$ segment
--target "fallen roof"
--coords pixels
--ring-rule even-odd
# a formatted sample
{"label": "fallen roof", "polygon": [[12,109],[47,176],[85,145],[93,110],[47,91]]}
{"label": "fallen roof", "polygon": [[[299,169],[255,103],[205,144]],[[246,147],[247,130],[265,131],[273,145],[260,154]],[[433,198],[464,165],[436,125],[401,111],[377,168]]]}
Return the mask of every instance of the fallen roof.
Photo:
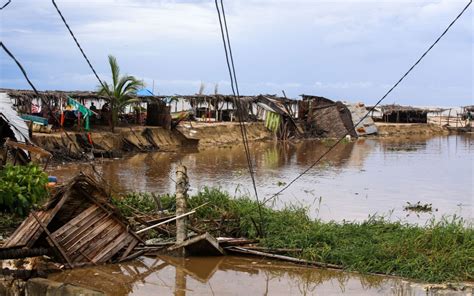
{"label": "fallen roof", "polygon": [[371,116],[367,116],[367,111],[365,105],[361,103],[345,103],[346,107],[348,108],[351,113],[352,121],[355,127],[356,132],[358,136],[370,135],[371,134],[376,134],[378,131]]}
{"label": "fallen roof", "polygon": [[61,255],[58,259],[71,267],[83,264],[94,264],[107,262],[114,258],[120,260],[128,256],[139,242],[144,242],[130,228],[126,221],[122,218],[110,201],[110,197],[99,183],[91,177],[81,174],[57,190],[55,195],[51,197],[43,208],[32,212],[8,239],[1,249],[36,248],[40,246],[49,245]]}
{"label": "fallen roof", "polygon": [[19,142],[23,142],[24,143],[29,142],[29,130],[25,122],[22,118],[18,116],[17,112],[13,109],[13,104],[8,94],[0,92],[0,115],[7,123],[9,125],[15,136],[15,140]]}

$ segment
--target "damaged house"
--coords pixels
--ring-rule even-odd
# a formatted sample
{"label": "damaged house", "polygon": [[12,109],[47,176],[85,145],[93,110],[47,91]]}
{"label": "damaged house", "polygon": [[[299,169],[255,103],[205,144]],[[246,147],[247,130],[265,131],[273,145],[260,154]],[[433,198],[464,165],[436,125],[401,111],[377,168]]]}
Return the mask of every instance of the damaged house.
{"label": "damaged house", "polygon": [[59,262],[70,268],[79,266],[124,260],[134,255],[134,248],[142,241],[140,237],[132,231],[127,223],[120,215],[112,204],[109,196],[103,187],[94,179],[86,175],[80,174],[65,185],[59,188],[56,192],[41,209],[32,212],[8,239],[0,249],[0,258],[10,259],[47,254],[51,255]]}

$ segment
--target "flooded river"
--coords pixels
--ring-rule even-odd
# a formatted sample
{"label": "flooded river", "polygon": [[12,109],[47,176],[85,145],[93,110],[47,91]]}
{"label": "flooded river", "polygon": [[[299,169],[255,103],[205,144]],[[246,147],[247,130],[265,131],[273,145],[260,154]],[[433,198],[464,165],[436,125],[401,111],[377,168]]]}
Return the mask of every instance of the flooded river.
{"label": "flooded river", "polygon": [[[474,204],[474,136],[453,135],[427,138],[379,138],[361,139],[353,142],[340,144],[323,162],[311,170],[277,198],[274,203],[275,208],[288,204],[301,204],[310,207],[310,212],[313,217],[325,220],[363,220],[374,214],[390,215],[391,219],[405,219],[411,222],[423,223],[432,215],[439,216],[456,214],[468,219],[473,220]],[[181,162],[187,166],[193,193],[205,186],[218,186],[236,195],[253,194],[242,145],[207,147],[197,149],[137,154],[123,159],[94,161],[96,168],[112,186],[115,191],[135,191],[165,193],[174,192],[174,173],[176,165]],[[251,152],[255,164],[257,185],[260,198],[269,197],[316,160],[329,146],[331,142],[303,141],[296,143],[259,142],[250,144]],[[60,181],[65,181],[79,171],[91,171],[91,164],[77,163],[50,167],[49,173],[58,176]],[[432,205],[434,214],[414,214],[403,211],[408,202],[413,204],[419,202]]]}
{"label": "flooded river", "polygon": [[[278,207],[293,203],[309,206],[311,215],[324,220],[363,220],[374,213],[391,215],[391,219],[404,219],[411,222],[423,223],[433,215],[437,216],[458,214],[469,220],[473,218],[473,188],[474,136],[444,136],[443,137],[386,139],[380,138],[362,139],[338,146],[324,162],[314,168],[280,196],[272,206]],[[53,280],[81,285],[103,291],[110,295],[339,295],[429,295],[420,284],[415,284],[395,278],[363,275],[300,266],[262,259],[226,256],[218,258],[192,258],[182,259],[167,257],[142,257],[131,262],[71,270],[49,276]],[[174,192],[174,174],[177,164],[181,162],[187,166],[193,192],[204,186],[218,186],[236,195],[251,193],[250,181],[242,145],[235,146],[207,147],[196,150],[184,150],[133,155],[122,159],[95,161],[96,170],[101,172],[114,191],[135,191],[165,193]],[[251,143],[251,153],[256,165],[256,177],[260,198],[270,196],[306,168],[326,150],[331,143],[314,141],[283,144],[271,142]],[[91,165],[87,163],[76,163],[50,167],[50,174],[55,175],[63,182],[80,171],[91,171]],[[408,202],[413,203],[432,203],[434,214],[413,214],[402,210]]]}
{"label": "flooded river", "polygon": [[186,259],[162,256],[155,258],[143,257],[132,262],[71,270],[49,276],[51,280],[79,285],[102,291],[109,295],[242,295],[376,295],[396,295],[401,296],[432,295],[424,291],[422,285],[414,284],[395,278],[376,276],[365,276],[337,271],[309,268],[260,259],[227,256],[223,257],[191,258]]}

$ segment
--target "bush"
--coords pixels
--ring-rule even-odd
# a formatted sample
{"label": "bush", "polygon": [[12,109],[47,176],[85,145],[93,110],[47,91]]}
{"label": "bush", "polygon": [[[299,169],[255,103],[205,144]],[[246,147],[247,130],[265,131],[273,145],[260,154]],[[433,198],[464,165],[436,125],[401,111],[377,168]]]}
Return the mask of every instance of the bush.
{"label": "bush", "polygon": [[37,165],[31,164],[24,166],[19,166],[7,165],[4,169],[0,171],[0,212],[14,213],[22,216],[27,214],[34,205],[42,201],[48,194],[46,186],[48,182],[48,176]]}

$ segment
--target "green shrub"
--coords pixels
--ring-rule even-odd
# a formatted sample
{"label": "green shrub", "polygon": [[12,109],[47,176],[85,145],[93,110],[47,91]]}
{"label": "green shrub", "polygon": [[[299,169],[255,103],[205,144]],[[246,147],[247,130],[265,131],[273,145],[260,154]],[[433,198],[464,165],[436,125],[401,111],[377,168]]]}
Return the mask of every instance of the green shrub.
{"label": "green shrub", "polygon": [[31,207],[39,203],[44,200],[48,193],[46,186],[48,182],[48,176],[37,165],[31,164],[24,166],[19,166],[7,165],[4,169],[0,171],[0,212],[14,213],[22,216],[27,214]]}
{"label": "green shrub", "polygon": [[156,207],[155,203],[151,194],[145,193],[130,193],[120,198],[115,198],[112,200],[122,214],[127,217],[133,216],[135,210],[145,214],[150,213],[154,211]]}

